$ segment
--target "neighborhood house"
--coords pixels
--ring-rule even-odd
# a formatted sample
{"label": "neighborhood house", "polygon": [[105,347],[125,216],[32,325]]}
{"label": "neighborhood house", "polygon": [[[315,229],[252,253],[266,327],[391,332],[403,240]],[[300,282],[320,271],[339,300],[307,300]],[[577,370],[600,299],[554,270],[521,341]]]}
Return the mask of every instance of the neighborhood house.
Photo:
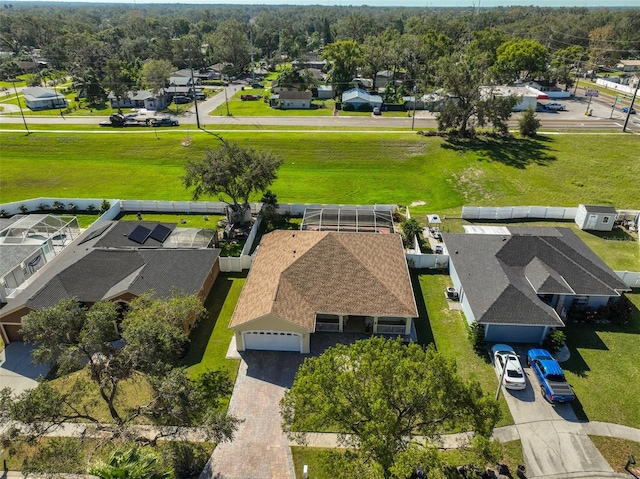
{"label": "neighborhood house", "polygon": [[407,338],[415,337],[414,319],[418,314],[400,235],[394,234],[351,233],[310,231],[275,231],[264,235],[228,328],[235,330],[236,347],[240,351],[252,349],[286,351],[309,353],[311,336],[315,332],[387,334]]}
{"label": "neighborhood house", "polygon": [[5,343],[22,340],[21,326],[22,318],[31,312],[42,308],[55,306],[62,298],[74,297],[87,306],[99,301],[109,301],[125,303],[138,296],[150,292],[156,297],[169,298],[176,292],[195,294],[204,303],[219,272],[219,250],[211,248],[212,234],[206,230],[178,229],[174,223],[120,221],[96,223],[57,256],[40,275],[14,297],[8,299],[7,303],[0,311],[0,334]]}
{"label": "neighborhood house", "polygon": [[38,87],[32,87],[24,88],[22,92],[27,107],[32,110],[42,110],[60,108],[66,108],[68,105],[66,98],[61,94],[53,90],[37,86]]}
{"label": "neighborhood house", "polygon": [[473,227],[474,234],[442,234],[446,252],[450,257],[450,272],[453,283],[458,292],[465,316],[469,324],[475,321],[485,326],[486,341],[507,342],[541,343],[553,328],[563,327],[567,311],[571,308],[577,310],[594,309],[620,298],[622,292],[630,290],[609,267],[568,228],[534,227]]}
{"label": "neighborhood house", "polygon": [[311,109],[312,93],[309,91],[282,91],[278,94],[272,95],[270,99],[270,106],[277,109]]}
{"label": "neighborhood house", "polygon": [[371,94],[359,88],[356,88],[345,91],[342,95],[342,110],[371,111],[375,108],[381,108],[383,101],[381,96]]}

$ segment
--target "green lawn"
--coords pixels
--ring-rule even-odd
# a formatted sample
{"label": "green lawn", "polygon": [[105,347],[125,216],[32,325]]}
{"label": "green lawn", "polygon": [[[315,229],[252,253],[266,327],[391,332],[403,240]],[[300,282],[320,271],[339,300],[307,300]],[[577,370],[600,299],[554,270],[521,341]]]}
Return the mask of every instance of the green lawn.
{"label": "green lawn", "polygon": [[[327,450],[321,448],[301,447],[293,446],[291,451],[294,464],[295,476],[298,479],[302,479],[303,466],[308,464],[309,477],[315,479],[334,479],[324,470],[321,458],[322,452]],[[508,465],[511,471],[515,471],[518,465],[524,463],[523,459],[521,442],[520,440],[503,443],[503,457],[501,462]],[[457,451],[451,450],[444,453],[447,462],[455,466],[467,463],[470,461]],[[493,464],[488,466],[494,466]]]}
{"label": "green lawn", "polygon": [[239,360],[225,358],[233,333],[228,327],[233,312],[246,278],[247,272],[242,273],[220,273],[205,304],[209,314],[207,319],[203,320],[191,334],[191,348],[185,362],[189,369],[191,375],[196,376],[208,370],[223,368],[229,371],[234,383],[239,365]]}
{"label": "green lawn", "polygon": [[[629,454],[633,455],[637,462],[640,462],[640,443],[624,439],[618,438],[599,436],[594,436],[590,435],[589,437],[615,472],[623,474],[627,474],[624,468],[626,464]],[[640,465],[630,467],[638,477],[640,474]]]}
{"label": "green lawn", "polygon": [[[311,110],[283,110],[271,108],[268,101],[264,102],[264,97],[270,98],[271,94],[270,90],[256,89],[247,89],[237,92],[233,97],[228,98],[229,115],[239,117],[256,116],[332,116],[335,102],[332,100],[313,100]],[[223,104],[209,113],[212,116],[227,116],[227,105]],[[240,97],[247,94],[258,95],[263,97],[256,101],[242,101]]]}
{"label": "green lawn", "polygon": [[575,407],[578,413],[593,421],[610,422],[640,428],[640,366],[640,289],[635,289],[633,293],[627,295],[634,305],[632,319],[628,324],[621,326],[600,324],[594,325],[568,323],[564,330],[571,353],[570,360],[562,364],[569,381],[576,393],[578,401]]}
{"label": "green lawn", "polygon": [[[479,381],[484,392],[494,394],[497,388],[498,380],[488,358],[480,358],[473,350],[470,342],[467,337],[467,326],[462,312],[449,309],[444,294],[445,288],[452,285],[449,275],[438,272],[424,271],[420,275],[413,275],[412,280],[420,316],[416,323],[420,343],[425,344],[432,341],[435,345],[436,349],[448,357],[456,360],[458,371],[463,377]],[[498,426],[512,425],[513,421],[505,400],[502,395],[499,401],[503,417]]]}
{"label": "green lawn", "polygon": [[[217,228],[220,220],[225,219],[225,217],[221,215],[185,214],[175,213],[154,214],[143,212],[145,213],[141,213],[143,221],[171,223],[176,223],[178,227],[193,228],[199,228],[210,229]],[[127,221],[138,221],[137,213],[123,214],[117,219]],[[187,223],[180,223],[183,219]]]}
{"label": "green lawn", "polygon": [[[636,147],[637,138],[631,136],[567,135],[543,137],[539,140],[513,140],[503,144],[498,142],[458,143],[401,132],[390,134],[285,132],[224,132],[225,139],[272,151],[285,159],[273,188],[280,202],[306,202],[356,204],[394,203],[405,205],[421,200],[426,203],[411,210],[417,216],[432,212],[458,216],[463,205],[544,205],[575,206],[579,203],[612,204],[619,208],[632,208],[640,204],[640,189],[630,180],[640,168],[640,157],[628,154]],[[158,130],[158,138],[152,130],[130,135],[48,134],[0,133],[1,157],[0,202],[13,201],[40,196],[104,197],[179,200],[191,198],[180,179],[186,159],[201,156],[205,147],[216,147],[220,142],[213,135],[195,134],[189,147],[181,145],[186,133],[180,130]]]}

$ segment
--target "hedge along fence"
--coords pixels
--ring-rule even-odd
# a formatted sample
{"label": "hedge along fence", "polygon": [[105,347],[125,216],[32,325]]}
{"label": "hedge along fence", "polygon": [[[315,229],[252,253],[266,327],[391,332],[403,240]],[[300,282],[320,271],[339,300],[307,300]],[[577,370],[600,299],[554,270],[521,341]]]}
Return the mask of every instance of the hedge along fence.
{"label": "hedge along fence", "polygon": [[[106,199],[112,206],[118,202],[122,212],[155,212],[159,213],[226,214],[227,203],[221,202],[166,201],[146,200],[130,200]],[[0,209],[4,209],[7,215],[22,214],[21,207],[26,208],[26,213],[34,213],[40,211],[42,205],[49,209],[53,209],[54,203],[60,203],[66,207],[70,204],[74,204],[78,211],[86,211],[91,208],[98,212],[104,199],[68,198],[45,198],[41,197],[17,202],[7,203],[0,205]],[[302,216],[306,208],[337,208],[370,209],[393,212],[397,209],[397,205],[356,205],[334,204],[322,204],[280,203],[279,208],[279,213],[295,216]],[[262,203],[249,203],[252,214],[257,215],[261,209]]]}
{"label": "hedge along fence", "polygon": [[[99,211],[104,201],[108,201],[111,207],[120,201],[116,199],[97,199],[75,198],[45,198],[41,197],[27,200],[2,204],[0,206],[0,210],[2,210],[9,216],[17,214],[38,213],[45,211],[58,211],[61,213],[71,213],[79,211]],[[59,204],[64,208],[58,209],[54,207]],[[71,204],[74,208],[69,208]]]}
{"label": "hedge along fence", "polygon": [[462,218],[472,220],[494,220],[527,219],[574,220],[577,214],[578,208],[530,206],[492,207],[483,207],[463,206],[462,213]]}

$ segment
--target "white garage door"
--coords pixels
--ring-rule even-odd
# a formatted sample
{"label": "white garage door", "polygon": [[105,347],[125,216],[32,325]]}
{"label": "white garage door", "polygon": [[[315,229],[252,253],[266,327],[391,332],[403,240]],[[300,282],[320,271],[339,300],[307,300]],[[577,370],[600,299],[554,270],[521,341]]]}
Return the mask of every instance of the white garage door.
{"label": "white garage door", "polygon": [[245,349],[258,350],[285,351],[293,351],[300,352],[302,345],[302,335],[284,331],[245,331],[243,335]]}

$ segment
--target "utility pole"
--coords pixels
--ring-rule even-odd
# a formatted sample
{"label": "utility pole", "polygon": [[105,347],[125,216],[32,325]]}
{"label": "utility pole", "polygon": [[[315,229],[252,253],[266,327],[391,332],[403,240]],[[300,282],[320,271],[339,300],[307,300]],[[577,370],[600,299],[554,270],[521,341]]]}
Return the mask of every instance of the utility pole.
{"label": "utility pole", "polygon": [[633,108],[636,97],[637,97],[638,91],[640,87],[640,81],[636,84],[636,89],[634,93],[629,106],[628,109],[625,121],[622,132],[625,132],[628,124],[631,112]]}
{"label": "utility pole", "polygon": [[13,84],[14,90],[16,97],[23,121],[27,134],[31,134],[30,133],[23,110],[18,94],[17,89],[15,84],[17,80],[16,78],[12,78],[7,81],[9,81]]}
{"label": "utility pole", "polygon": [[253,37],[252,30],[253,30],[252,26],[254,22],[253,18],[249,22],[250,24],[249,29],[250,35],[251,53],[251,60],[252,80],[252,84],[255,83],[255,71],[254,58]]}
{"label": "utility pole", "polygon": [[412,132],[414,130],[415,118],[416,110],[417,94],[417,90],[414,86],[413,91],[413,105],[412,124],[411,128]]}
{"label": "utility pole", "polygon": [[198,129],[201,129],[198,109],[197,98],[194,79],[193,68],[192,48],[190,45],[189,50],[189,61],[191,77],[191,88],[193,92],[195,110],[197,126]]}

